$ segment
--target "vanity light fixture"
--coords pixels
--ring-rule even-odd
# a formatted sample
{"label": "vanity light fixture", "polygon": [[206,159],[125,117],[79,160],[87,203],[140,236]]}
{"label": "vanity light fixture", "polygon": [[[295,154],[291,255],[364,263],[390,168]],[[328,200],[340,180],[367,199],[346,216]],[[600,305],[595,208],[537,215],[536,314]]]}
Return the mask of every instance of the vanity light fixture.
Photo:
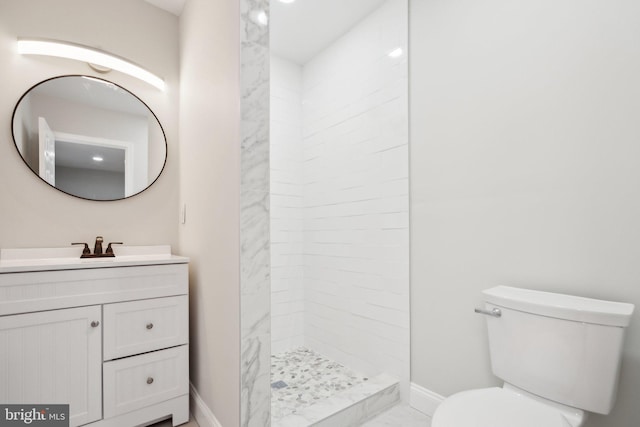
{"label": "vanity light fixture", "polygon": [[96,49],[72,43],[41,39],[26,39],[18,38],[18,52],[24,54],[41,55],[59,57],[77,60],[101,67],[116,70],[130,75],[146,82],[161,90],[165,90],[165,84],[162,79],[148,71],[124,59]]}
{"label": "vanity light fixture", "polygon": [[94,160],[92,161],[101,162],[104,160],[103,157],[98,156],[95,156],[91,158]]}

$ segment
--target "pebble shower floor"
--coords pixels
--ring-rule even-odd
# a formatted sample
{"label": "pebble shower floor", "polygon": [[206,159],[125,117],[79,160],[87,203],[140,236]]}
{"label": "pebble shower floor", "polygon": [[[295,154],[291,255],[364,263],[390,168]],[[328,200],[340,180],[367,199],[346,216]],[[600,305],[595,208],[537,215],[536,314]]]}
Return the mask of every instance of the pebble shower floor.
{"label": "pebble shower floor", "polygon": [[277,420],[295,413],[301,409],[368,380],[365,376],[359,374],[338,363],[308,349],[301,347],[295,350],[271,356],[271,414],[272,420]]}

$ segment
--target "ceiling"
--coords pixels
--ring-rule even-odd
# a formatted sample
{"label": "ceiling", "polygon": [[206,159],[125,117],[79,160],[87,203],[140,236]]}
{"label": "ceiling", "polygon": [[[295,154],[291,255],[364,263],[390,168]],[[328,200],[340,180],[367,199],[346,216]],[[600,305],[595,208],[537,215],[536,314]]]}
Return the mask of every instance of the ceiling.
{"label": "ceiling", "polygon": [[[271,51],[277,55],[300,64],[305,63],[345,33],[358,22],[382,5],[386,0],[297,0],[292,3],[285,4],[278,0],[271,0],[270,35]],[[178,17],[182,11],[186,0],[144,0],[147,2],[172,13]]]}
{"label": "ceiling", "polygon": [[177,16],[181,15],[186,0],[144,0],[147,2],[155,6],[165,10]]}
{"label": "ceiling", "polygon": [[298,0],[288,5],[277,0],[271,0],[270,39],[272,53],[300,64],[305,63],[345,33],[357,23],[383,4],[387,0]]}
{"label": "ceiling", "polygon": [[[82,144],[67,142],[63,140],[56,140],[55,145],[55,160],[56,166],[84,169],[108,171],[124,174],[125,170],[125,151],[124,149]],[[103,161],[99,162],[91,160],[95,156],[103,157]]]}

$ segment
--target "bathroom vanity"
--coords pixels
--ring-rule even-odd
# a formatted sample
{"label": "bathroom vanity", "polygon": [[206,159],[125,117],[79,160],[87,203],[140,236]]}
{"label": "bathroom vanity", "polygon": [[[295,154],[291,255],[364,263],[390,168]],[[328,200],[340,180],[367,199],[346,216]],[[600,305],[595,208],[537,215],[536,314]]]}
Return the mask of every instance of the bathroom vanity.
{"label": "bathroom vanity", "polygon": [[80,259],[80,248],[40,249],[4,249],[0,251],[0,402],[26,404],[70,404],[70,426],[89,425],[99,427],[131,427],[170,417],[176,426],[189,420],[188,331],[188,258],[171,255],[169,246],[131,247],[118,247],[115,258]]}

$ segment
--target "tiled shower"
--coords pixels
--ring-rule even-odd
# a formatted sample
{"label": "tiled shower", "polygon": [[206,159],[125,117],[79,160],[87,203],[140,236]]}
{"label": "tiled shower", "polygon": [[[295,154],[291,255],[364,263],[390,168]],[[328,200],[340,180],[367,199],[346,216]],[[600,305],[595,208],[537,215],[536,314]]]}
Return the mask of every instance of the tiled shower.
{"label": "tiled shower", "polygon": [[272,419],[275,425],[284,418],[312,412],[333,396],[345,397],[350,392],[397,379],[401,398],[407,399],[409,378],[409,212],[407,46],[407,0],[388,0],[309,61],[302,64],[271,55],[271,225]]}

